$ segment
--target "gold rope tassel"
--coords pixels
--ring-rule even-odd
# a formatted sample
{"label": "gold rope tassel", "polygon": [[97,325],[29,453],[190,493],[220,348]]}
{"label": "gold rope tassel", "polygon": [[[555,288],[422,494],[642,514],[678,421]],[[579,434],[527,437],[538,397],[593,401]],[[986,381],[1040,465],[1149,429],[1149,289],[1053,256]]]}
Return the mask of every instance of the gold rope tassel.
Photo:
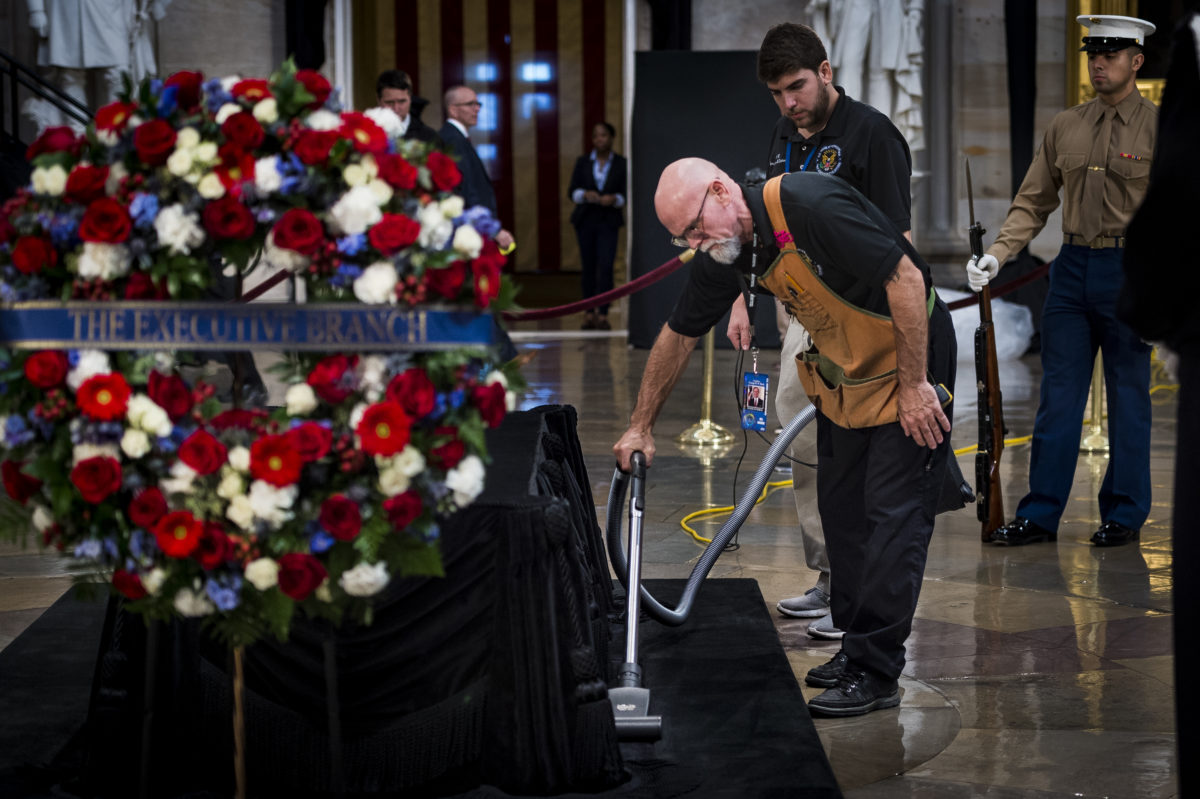
{"label": "gold rope tassel", "polygon": [[233,698],[234,702],[233,725],[234,749],[234,763],[237,799],[246,799],[244,720],[244,701],[243,647],[238,646],[233,649],[233,663],[234,667],[233,682]]}

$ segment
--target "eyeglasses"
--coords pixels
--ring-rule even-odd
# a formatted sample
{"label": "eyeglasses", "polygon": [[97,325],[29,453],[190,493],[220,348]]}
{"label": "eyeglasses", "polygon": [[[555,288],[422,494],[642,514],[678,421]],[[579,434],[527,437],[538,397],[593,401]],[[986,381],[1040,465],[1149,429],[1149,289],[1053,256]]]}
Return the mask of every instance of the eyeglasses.
{"label": "eyeglasses", "polygon": [[711,185],[707,188],[698,213],[693,222],[684,229],[680,235],[671,237],[671,242],[674,246],[686,248],[691,246],[689,240],[692,235],[698,233],[703,235],[702,224],[702,218],[705,204],[711,190]]}
{"label": "eyeglasses", "polygon": [[482,103],[476,99],[472,101],[455,103],[450,104],[453,106],[481,107]]}

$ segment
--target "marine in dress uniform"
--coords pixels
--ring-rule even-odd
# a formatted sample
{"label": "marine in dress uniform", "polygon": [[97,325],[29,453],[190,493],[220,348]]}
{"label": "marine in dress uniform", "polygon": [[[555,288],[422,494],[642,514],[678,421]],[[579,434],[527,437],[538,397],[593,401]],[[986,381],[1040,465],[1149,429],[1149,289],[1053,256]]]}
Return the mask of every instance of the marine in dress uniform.
{"label": "marine in dress uniform", "polygon": [[1055,540],[1073,481],[1094,360],[1098,349],[1102,356],[1108,404],[1110,459],[1098,496],[1102,523],[1090,540],[1099,547],[1134,542],[1150,510],[1150,347],[1115,314],[1121,287],[1124,232],[1146,192],[1157,129],[1158,109],[1138,92],[1134,79],[1144,60],[1140,47],[1155,25],[1132,17],[1100,15],[1077,18],[1089,31],[1082,41],[1096,98],[1055,116],[996,238],[984,255],[967,263],[967,279],[976,292],[996,275],[1000,265],[1021,250],[1042,228],[1061,198],[1063,206],[1063,245],[1052,265],[1042,325],[1042,383],[1032,442],[1028,492],[1019,502],[1014,521],[993,532],[992,542],[1009,546]]}

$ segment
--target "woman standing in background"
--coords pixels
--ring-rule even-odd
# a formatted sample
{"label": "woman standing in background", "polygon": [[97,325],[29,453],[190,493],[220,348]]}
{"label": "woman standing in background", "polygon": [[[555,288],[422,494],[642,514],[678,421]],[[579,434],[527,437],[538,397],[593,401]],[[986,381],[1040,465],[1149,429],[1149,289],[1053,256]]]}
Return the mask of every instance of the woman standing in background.
{"label": "woman standing in background", "polygon": [[[593,127],[592,137],[593,151],[577,158],[568,193],[576,205],[570,219],[576,230],[582,265],[582,294],[584,299],[610,291],[613,286],[613,266],[616,254],[619,229],[624,223],[623,214],[627,181],[626,159],[612,150],[616,129],[607,122],[599,122]],[[605,304],[586,312],[583,329],[610,330],[607,316],[609,305]]]}

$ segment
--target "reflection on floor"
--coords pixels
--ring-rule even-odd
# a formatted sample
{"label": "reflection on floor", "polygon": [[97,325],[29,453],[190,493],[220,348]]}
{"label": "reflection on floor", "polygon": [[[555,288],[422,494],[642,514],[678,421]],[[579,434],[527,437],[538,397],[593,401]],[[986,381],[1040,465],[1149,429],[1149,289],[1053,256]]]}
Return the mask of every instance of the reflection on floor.
{"label": "reflection on floor", "polygon": [[[1099,522],[1096,495],[1107,462],[1103,455],[1081,455],[1058,542],[1009,549],[981,544],[973,507],[938,517],[908,655],[901,707],[846,720],[817,720],[817,727],[846,797],[1168,797],[1176,794],[1169,523],[1174,456],[1174,392],[1166,386],[1155,388],[1152,470],[1155,503],[1139,544],[1104,550],[1087,542]],[[732,504],[765,453],[769,442],[753,437],[744,446],[732,395],[741,370],[734,352],[717,349],[714,359],[712,420],[735,434],[728,449],[688,452],[673,438],[700,417],[703,358],[695,356],[657,423],[657,450],[647,488],[645,575],[651,577],[685,577],[703,546],[679,528],[680,518],[697,509]],[[524,406],[563,402],[579,408],[580,432],[602,521],[613,465],[611,447],[628,422],[647,352],[629,349],[620,335],[561,336],[554,332],[576,326],[569,320],[516,325],[518,348],[534,357],[525,370],[530,384]],[[756,578],[769,607],[812,586],[814,576],[804,564],[791,489],[775,490],[754,510],[738,535],[739,548],[720,557],[711,576]],[[66,588],[70,579],[54,557],[4,545],[0,550],[0,648],[8,643]],[[1036,355],[1002,364],[1001,374],[1010,439],[1030,434],[1041,368]],[[779,635],[798,676],[836,653],[839,644],[807,637],[807,621],[777,617]],[[976,433],[972,362],[960,362],[953,440],[956,450],[973,445]],[[1016,444],[1002,455],[1006,509],[1010,515],[1026,486],[1029,446]],[[700,535],[712,536],[724,519],[692,523]],[[760,355],[760,369],[778,372],[777,350]],[[812,471],[796,465],[796,476],[812,491]],[[973,454],[959,455],[963,473],[974,475]]]}

